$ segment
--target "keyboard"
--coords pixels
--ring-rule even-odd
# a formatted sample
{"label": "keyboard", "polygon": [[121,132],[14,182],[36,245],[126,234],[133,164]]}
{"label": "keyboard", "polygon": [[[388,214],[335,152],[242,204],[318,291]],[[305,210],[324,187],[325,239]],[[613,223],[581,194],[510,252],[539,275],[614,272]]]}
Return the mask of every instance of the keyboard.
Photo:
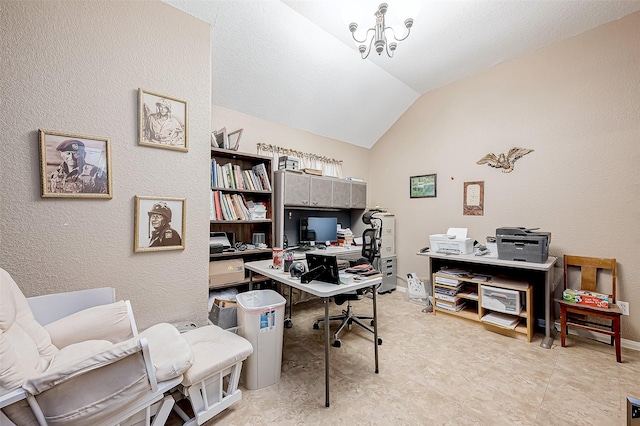
{"label": "keyboard", "polygon": [[310,251],[314,249],[314,247],[308,246],[298,246],[292,251],[299,252],[305,252]]}

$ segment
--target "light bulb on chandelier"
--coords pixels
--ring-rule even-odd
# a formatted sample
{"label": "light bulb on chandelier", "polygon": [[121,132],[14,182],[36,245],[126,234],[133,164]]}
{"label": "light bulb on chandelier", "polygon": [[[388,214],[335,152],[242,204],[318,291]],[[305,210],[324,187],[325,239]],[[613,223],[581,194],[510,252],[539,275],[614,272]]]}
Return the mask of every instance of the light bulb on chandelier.
{"label": "light bulb on chandelier", "polygon": [[348,27],[354,40],[359,44],[358,49],[361,55],[362,59],[366,59],[373,49],[380,55],[386,50],[388,57],[393,57],[397,47],[397,42],[392,42],[388,43],[387,37],[392,38],[396,41],[403,41],[409,36],[411,28],[413,25],[413,19],[409,18],[404,21],[404,25],[407,30],[406,34],[401,38],[397,37],[393,28],[386,26],[385,17],[388,7],[387,3],[381,3],[374,15],[376,20],[374,27],[367,30],[364,39],[361,40],[356,37],[355,33],[359,25],[354,22],[350,23]]}

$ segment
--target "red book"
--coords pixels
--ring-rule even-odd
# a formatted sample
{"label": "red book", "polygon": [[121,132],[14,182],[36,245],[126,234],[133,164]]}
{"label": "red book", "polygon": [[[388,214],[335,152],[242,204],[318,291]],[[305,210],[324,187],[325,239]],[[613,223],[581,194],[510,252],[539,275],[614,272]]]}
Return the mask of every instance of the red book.
{"label": "red book", "polygon": [[223,219],[220,202],[220,195],[219,191],[214,191],[214,197],[215,207],[216,219],[219,220],[223,220]]}

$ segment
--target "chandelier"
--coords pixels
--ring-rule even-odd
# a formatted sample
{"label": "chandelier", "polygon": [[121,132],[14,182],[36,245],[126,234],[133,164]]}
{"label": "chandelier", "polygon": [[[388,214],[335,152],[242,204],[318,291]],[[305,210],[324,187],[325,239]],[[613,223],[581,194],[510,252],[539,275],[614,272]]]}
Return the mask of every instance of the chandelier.
{"label": "chandelier", "polygon": [[[397,47],[396,41],[403,41],[409,36],[411,28],[413,24],[413,19],[409,18],[404,21],[404,25],[407,30],[406,35],[401,38],[397,38],[393,28],[385,26],[385,17],[388,6],[386,3],[381,3],[374,15],[376,20],[374,27],[368,29],[363,40],[359,40],[355,34],[358,27],[357,23],[353,22],[348,26],[353,38],[359,45],[358,49],[361,54],[362,59],[366,59],[369,55],[374,47],[379,56],[385,49],[388,57],[393,57],[395,51]],[[387,38],[391,39],[392,36],[395,41],[388,43]]]}

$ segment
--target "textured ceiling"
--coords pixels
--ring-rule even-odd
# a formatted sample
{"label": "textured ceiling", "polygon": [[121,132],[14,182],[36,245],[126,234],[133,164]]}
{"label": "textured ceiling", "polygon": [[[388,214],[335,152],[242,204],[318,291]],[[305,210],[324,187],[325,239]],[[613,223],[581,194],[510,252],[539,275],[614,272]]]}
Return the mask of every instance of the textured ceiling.
{"label": "textured ceiling", "polygon": [[[528,0],[413,1],[419,9],[409,39],[399,43],[394,58],[372,54],[365,60],[361,59],[347,27],[352,18],[344,21],[349,12],[360,11],[364,17],[355,20],[363,30],[373,25],[373,14],[381,0],[230,0],[188,1],[162,0],[165,2],[212,25],[212,102],[217,105],[299,129],[364,147],[371,147],[413,103],[422,94],[478,72],[640,10],[640,1]],[[401,24],[407,16],[392,21],[393,5],[400,9],[405,0],[388,0],[389,9],[387,25]]]}

